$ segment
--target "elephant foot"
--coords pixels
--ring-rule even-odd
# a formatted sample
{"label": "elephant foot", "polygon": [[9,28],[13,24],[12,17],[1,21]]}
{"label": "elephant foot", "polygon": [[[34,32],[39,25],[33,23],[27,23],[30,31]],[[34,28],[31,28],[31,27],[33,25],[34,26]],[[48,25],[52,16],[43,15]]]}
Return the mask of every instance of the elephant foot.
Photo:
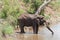
{"label": "elephant foot", "polygon": [[34,32],[34,34],[39,34],[36,32]]}
{"label": "elephant foot", "polygon": [[39,34],[37,33],[33,32],[35,33],[33,34]]}
{"label": "elephant foot", "polygon": [[21,34],[26,32],[20,32]]}
{"label": "elephant foot", "polygon": [[15,33],[23,34],[26,32],[17,32]]}

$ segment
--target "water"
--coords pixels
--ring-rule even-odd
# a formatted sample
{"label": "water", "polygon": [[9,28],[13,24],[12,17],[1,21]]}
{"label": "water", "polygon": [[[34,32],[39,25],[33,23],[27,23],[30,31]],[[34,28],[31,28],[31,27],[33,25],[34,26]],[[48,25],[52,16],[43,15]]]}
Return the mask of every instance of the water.
{"label": "water", "polygon": [[56,24],[58,25],[54,25],[54,26],[50,28],[54,31],[54,35],[52,36],[51,32],[46,28],[44,28],[40,29],[38,34],[33,34],[33,32],[29,32],[29,31],[24,34],[18,34],[16,35],[19,40],[60,40],[60,23]]}

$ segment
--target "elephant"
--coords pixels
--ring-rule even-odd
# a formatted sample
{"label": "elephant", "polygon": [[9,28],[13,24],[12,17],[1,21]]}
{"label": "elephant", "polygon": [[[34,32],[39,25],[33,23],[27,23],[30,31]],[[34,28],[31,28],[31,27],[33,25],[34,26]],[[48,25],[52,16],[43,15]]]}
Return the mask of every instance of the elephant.
{"label": "elephant", "polygon": [[20,33],[25,33],[24,28],[25,26],[30,27],[32,26],[33,30],[34,35],[35,34],[38,34],[38,29],[40,25],[46,25],[47,29],[51,31],[53,35],[54,32],[50,29],[48,25],[49,25],[48,21],[47,23],[45,19],[44,21],[44,16],[32,14],[22,14],[18,17],[17,22],[17,26],[18,24],[21,31]]}

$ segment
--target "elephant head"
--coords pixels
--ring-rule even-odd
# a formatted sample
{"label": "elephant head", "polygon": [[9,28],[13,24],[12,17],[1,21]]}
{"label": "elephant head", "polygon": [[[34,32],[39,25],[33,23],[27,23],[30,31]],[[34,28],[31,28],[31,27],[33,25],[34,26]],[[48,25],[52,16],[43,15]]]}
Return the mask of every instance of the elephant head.
{"label": "elephant head", "polygon": [[36,15],[36,17],[38,20],[38,25],[41,26],[42,24],[42,26],[46,25],[46,27],[50,32],[51,30],[53,36],[54,32],[50,29],[49,25],[51,24],[45,20],[44,16],[38,15]]}

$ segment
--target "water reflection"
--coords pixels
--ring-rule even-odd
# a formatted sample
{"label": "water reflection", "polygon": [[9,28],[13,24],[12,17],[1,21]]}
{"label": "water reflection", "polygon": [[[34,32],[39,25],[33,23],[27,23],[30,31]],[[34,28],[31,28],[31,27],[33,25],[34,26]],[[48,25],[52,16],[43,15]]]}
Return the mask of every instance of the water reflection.
{"label": "water reflection", "polygon": [[36,34],[19,34],[17,37],[21,40],[44,40],[44,37],[42,35]]}

